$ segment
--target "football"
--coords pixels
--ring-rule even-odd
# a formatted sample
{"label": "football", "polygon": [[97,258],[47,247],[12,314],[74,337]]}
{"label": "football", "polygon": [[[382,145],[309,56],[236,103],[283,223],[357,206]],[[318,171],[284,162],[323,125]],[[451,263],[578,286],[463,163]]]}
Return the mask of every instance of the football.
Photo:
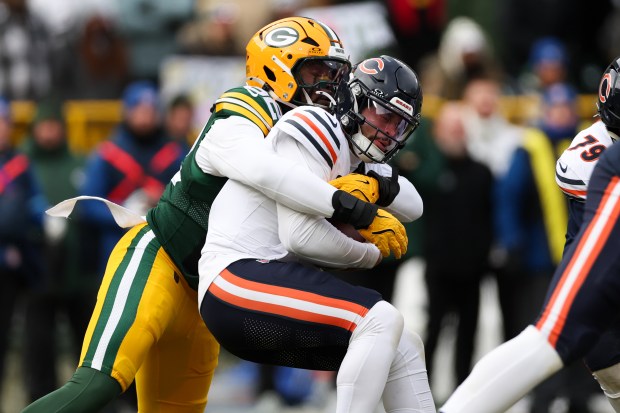
{"label": "football", "polygon": [[338,229],[344,234],[353,239],[359,242],[366,242],[366,240],[353,225],[334,221],[328,220],[332,225]]}

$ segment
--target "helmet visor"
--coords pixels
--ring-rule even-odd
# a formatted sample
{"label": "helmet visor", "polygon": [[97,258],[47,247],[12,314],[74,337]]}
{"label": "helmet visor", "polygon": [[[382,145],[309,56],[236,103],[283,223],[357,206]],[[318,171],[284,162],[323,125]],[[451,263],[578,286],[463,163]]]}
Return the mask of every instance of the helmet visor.
{"label": "helmet visor", "polygon": [[381,150],[387,154],[400,148],[418,126],[418,122],[413,118],[392,105],[378,99],[373,96],[369,96],[366,107],[360,108],[360,112],[364,119],[364,124],[361,125],[361,132],[376,145]]}
{"label": "helmet visor", "polygon": [[369,100],[369,107],[374,109],[377,116],[383,119],[386,125],[388,125],[388,134],[391,138],[401,142],[405,140],[417,126],[417,123],[407,118],[401,113],[395,112],[393,107],[386,105],[380,101]]}
{"label": "helmet visor", "polygon": [[325,92],[334,99],[336,90],[340,82],[347,79],[351,69],[350,62],[341,59],[325,58],[307,58],[300,61],[293,69],[293,74],[300,90],[295,94],[303,104],[309,104],[308,99],[315,103],[327,106],[333,101],[326,97]]}

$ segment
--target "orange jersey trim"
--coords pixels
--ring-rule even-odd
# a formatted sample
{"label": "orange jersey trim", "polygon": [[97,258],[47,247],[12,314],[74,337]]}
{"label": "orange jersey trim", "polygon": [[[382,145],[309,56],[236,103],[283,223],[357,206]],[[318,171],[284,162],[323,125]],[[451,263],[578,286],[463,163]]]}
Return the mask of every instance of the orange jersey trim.
{"label": "orange jersey trim", "polygon": [[336,152],[333,147],[333,146],[329,140],[318,126],[309,118],[305,115],[301,113],[297,112],[292,116],[302,119],[320,138],[327,148],[332,158],[334,165],[338,157]]}
{"label": "orange jersey trim", "polygon": [[[607,240],[620,215],[620,201],[617,196],[612,198],[613,189],[620,184],[620,178],[614,177],[606,189],[605,193],[597,210],[595,216],[586,229],[568,265],[564,270],[560,280],[544,310],[543,315],[536,325],[536,328],[542,331],[552,312],[558,304],[560,293],[569,288],[565,299],[561,306],[557,320],[551,327],[548,339],[551,345],[555,346],[564,326],[569,312],[576,296],[588,275],[597,258],[604,247]],[[585,256],[583,265],[573,283],[569,286],[569,278],[577,262]],[[610,202],[615,203],[608,217],[602,213]],[[592,234],[601,221],[603,226],[599,232]],[[591,247],[585,248],[593,236],[594,241]]]}

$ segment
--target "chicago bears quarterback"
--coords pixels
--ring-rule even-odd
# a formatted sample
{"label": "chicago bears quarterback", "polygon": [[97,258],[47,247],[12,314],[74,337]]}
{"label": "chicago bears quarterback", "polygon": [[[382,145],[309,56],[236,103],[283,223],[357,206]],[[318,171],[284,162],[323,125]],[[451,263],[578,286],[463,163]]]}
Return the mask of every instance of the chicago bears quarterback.
{"label": "chicago bears quarterback", "polygon": [[[426,372],[422,340],[417,335],[405,330],[402,315],[375,291],[350,284],[316,267],[339,268],[372,268],[382,257],[374,245],[356,241],[342,234],[323,218],[295,211],[238,182],[229,180],[213,203],[206,241],[199,264],[201,313],[206,324],[223,347],[242,358],[256,362],[309,369],[338,371],[336,413],[372,413],[382,397],[386,412],[436,412]],[[349,86],[353,96],[352,104],[339,106],[335,116],[318,107],[299,107],[285,114],[266,137],[277,153],[307,168],[321,178],[339,185],[338,177],[356,169],[361,162],[387,162],[399,149],[417,126],[422,102],[422,93],[416,73],[398,59],[383,56],[366,60],[357,65]],[[401,190],[390,200],[379,201],[381,195],[365,182],[358,183],[356,193],[373,201],[385,203],[385,207],[404,219],[416,218],[422,213],[418,191],[402,188],[411,183],[400,177]],[[373,170],[388,177],[393,174],[386,164],[372,164]],[[366,175],[354,174],[360,182]]]}
{"label": "chicago bears quarterback", "polygon": [[597,107],[600,120],[578,134],[556,163],[556,182],[569,198],[569,220],[563,258],[555,273],[540,315],[533,325],[528,326],[521,334],[490,352],[477,363],[470,375],[439,410],[444,413],[466,412],[497,413],[504,411],[542,381],[565,366],[581,358],[597,380],[615,411],[620,413],[620,354],[617,350],[620,345],[619,303],[617,298],[620,293],[620,256],[617,252],[620,239],[620,145],[613,145],[620,134],[620,56],[607,67],[600,81]]}
{"label": "chicago bears quarterback", "polygon": [[378,207],[335,188],[292,161],[278,156],[263,138],[282,116],[282,112],[298,105],[326,104],[340,82],[351,70],[340,40],[331,28],[313,19],[291,16],[261,28],[247,45],[247,85],[227,91],[215,102],[212,115],[175,176],[168,185],[157,206],[148,212],[146,221],[131,228],[117,244],[110,257],[90,323],[86,333],[78,367],[72,378],[61,388],[34,402],[23,412],[97,412],[136,380],[139,412],[203,412],[220,347],[200,318],[197,306],[197,263],[205,237],[211,203],[228,178],[236,180],[295,210],[351,223],[362,230],[369,241],[378,245],[384,255],[406,249],[407,240],[400,222],[387,212],[377,213]]}

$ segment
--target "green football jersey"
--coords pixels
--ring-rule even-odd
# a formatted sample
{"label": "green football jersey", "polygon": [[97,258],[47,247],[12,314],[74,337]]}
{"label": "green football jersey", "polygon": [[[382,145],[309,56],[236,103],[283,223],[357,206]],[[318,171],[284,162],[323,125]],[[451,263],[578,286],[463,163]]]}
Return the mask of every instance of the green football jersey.
{"label": "green football jersey", "polygon": [[[216,100],[211,116],[194,145],[182,163],[180,170],[167,186],[157,205],[148,212],[147,221],[164,249],[179,268],[191,287],[197,290],[198,282],[198,262],[207,231],[210,208],[215,198],[222,188],[228,178],[215,176],[205,173],[199,166],[196,160],[196,155],[202,141],[209,132],[215,121],[233,116],[240,116],[249,120],[259,127],[265,136],[281,116],[281,111],[273,99],[264,90],[254,87],[246,86],[228,90]],[[223,136],[216,139],[227,139]]]}

